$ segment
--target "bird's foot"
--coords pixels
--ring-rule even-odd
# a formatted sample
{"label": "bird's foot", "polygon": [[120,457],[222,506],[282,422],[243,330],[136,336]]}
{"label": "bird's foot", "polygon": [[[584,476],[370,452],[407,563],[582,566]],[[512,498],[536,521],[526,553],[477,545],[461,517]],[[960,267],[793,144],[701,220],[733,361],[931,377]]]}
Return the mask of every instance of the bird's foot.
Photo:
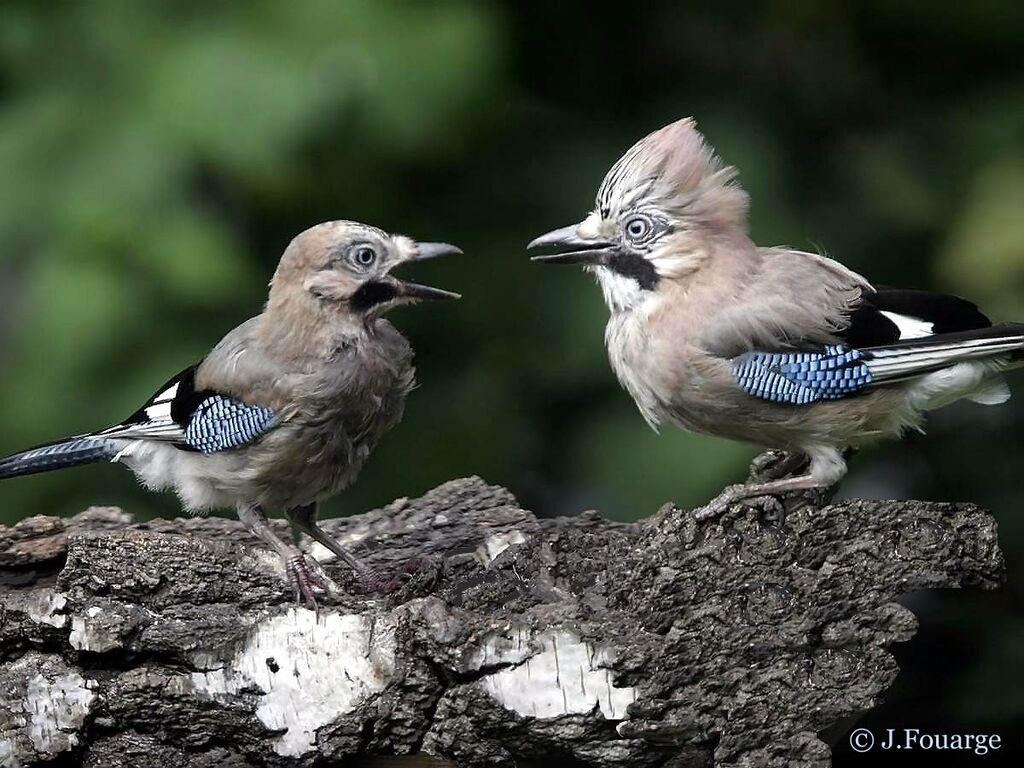
{"label": "bird's foot", "polygon": [[736,484],[725,488],[721,493],[706,504],[693,510],[693,516],[699,522],[706,522],[720,517],[735,503],[743,497],[744,484]]}
{"label": "bird's foot", "polygon": [[378,570],[370,571],[362,577],[363,583],[368,592],[381,595],[389,595],[398,591],[411,581],[414,577],[421,576],[432,578],[436,575],[431,563],[426,558],[415,557],[403,563],[396,570],[389,572],[383,572]]}
{"label": "bird's foot", "polygon": [[310,564],[310,559],[302,553],[297,553],[285,559],[285,567],[288,580],[294,591],[296,602],[303,602],[314,611],[318,611],[318,604],[316,598],[315,590],[319,590],[325,594],[330,590],[327,582],[314,566]]}
{"label": "bird's foot", "polygon": [[785,506],[776,496],[764,494],[751,495],[751,486],[744,484],[735,484],[726,488],[716,497],[703,506],[696,508],[693,512],[695,519],[700,522],[709,521],[720,517],[732,507],[737,505],[741,505],[758,511],[762,520],[767,524],[781,526],[785,519]]}

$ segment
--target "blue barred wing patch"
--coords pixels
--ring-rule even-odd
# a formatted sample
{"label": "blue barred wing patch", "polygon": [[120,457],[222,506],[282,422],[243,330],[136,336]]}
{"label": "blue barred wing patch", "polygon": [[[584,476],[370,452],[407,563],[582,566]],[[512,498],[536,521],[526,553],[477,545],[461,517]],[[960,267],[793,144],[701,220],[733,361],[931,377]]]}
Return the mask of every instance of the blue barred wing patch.
{"label": "blue barred wing patch", "polygon": [[750,395],[770,401],[798,405],[808,404],[822,400],[835,400],[858,393],[872,382],[872,376],[859,350],[839,345],[828,345],[820,352],[793,352],[781,353],[749,352],[732,359],[732,370],[737,383]]}
{"label": "blue barred wing patch", "polygon": [[200,402],[184,429],[184,443],[197,451],[208,454],[240,447],[252,443],[276,425],[276,413],[270,409],[257,405],[249,405],[234,399],[220,395],[211,395]]}

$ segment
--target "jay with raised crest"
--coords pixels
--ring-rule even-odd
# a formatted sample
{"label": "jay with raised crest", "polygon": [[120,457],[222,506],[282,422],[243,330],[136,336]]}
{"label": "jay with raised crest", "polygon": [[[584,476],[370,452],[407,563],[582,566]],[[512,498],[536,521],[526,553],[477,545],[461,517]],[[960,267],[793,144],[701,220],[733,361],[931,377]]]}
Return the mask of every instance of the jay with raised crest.
{"label": "jay with raised crest", "polygon": [[172,489],[191,514],[233,506],[244,524],[283,558],[288,579],[298,595],[315,607],[315,589],[326,590],[326,583],[296,546],[279,538],[269,527],[266,512],[282,509],[291,522],[366,578],[367,574],[358,561],[317,524],[317,503],[351,484],[381,437],[401,420],[406,396],[415,384],[411,346],[382,315],[397,305],[421,301],[459,298],[457,294],[400,279],[392,271],[406,263],[461,252],[447,243],[418,242],[351,221],[322,223],[298,235],[285,250],[272,281],[265,309],[227,334],[202,361],[174,377],[131,417],[116,426],[31,449],[0,460],[0,479],[103,461],[126,464],[149,489]]}
{"label": "jay with raised crest", "polygon": [[605,335],[611,367],[652,428],[667,422],[685,429],[789,452],[773,479],[733,486],[698,513],[704,518],[716,515],[738,500],[835,485],[846,473],[845,449],[921,427],[927,412],[963,398],[991,406],[1010,397],[1001,373],[1024,362],[1024,323],[993,324],[972,303],[956,296],[878,286],[830,258],[787,248],[758,247],[747,230],[747,195],[737,182],[735,169],[722,163],[689,119],[682,119],[643,138],[612,166],[598,190],[595,207],[583,221],[536,238],[528,247],[555,251],[533,257],[538,263],[582,265],[595,276],[611,313]]}

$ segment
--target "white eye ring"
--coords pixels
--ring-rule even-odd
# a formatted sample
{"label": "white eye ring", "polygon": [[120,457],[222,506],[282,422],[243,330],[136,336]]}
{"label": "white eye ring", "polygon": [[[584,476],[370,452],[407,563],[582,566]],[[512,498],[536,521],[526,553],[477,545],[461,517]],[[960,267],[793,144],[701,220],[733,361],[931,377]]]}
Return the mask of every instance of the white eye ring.
{"label": "white eye ring", "polygon": [[634,241],[638,241],[648,237],[653,228],[651,220],[644,216],[634,216],[627,221],[624,227],[624,231],[627,237]]}
{"label": "white eye ring", "polygon": [[371,246],[363,245],[356,248],[352,256],[354,263],[363,268],[367,268],[373,265],[377,259],[377,255],[375,251]]}

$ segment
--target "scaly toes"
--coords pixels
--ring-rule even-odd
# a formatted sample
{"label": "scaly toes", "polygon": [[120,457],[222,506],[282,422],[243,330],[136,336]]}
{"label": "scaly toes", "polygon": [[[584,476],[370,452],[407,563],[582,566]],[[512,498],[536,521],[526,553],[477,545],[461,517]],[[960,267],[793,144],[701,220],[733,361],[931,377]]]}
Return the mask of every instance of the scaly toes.
{"label": "scaly toes", "polygon": [[706,504],[693,510],[693,517],[700,522],[708,521],[719,517],[727,511],[730,506],[743,497],[742,492],[745,486],[741,484],[726,487],[717,497],[712,499]]}
{"label": "scaly toes", "polygon": [[772,495],[766,495],[748,496],[749,488],[743,484],[739,484],[728,487],[721,493],[705,505],[694,510],[693,514],[696,520],[700,522],[708,521],[719,517],[735,505],[751,508],[759,512],[761,520],[766,524],[780,527],[784,524],[786,516],[786,508],[780,499]]}
{"label": "scaly toes", "polygon": [[304,602],[315,611],[319,609],[315,594],[316,589],[326,594],[328,590],[328,584],[315,568],[310,566],[305,555],[298,553],[288,558],[285,563],[287,578],[295,593],[296,602]]}

